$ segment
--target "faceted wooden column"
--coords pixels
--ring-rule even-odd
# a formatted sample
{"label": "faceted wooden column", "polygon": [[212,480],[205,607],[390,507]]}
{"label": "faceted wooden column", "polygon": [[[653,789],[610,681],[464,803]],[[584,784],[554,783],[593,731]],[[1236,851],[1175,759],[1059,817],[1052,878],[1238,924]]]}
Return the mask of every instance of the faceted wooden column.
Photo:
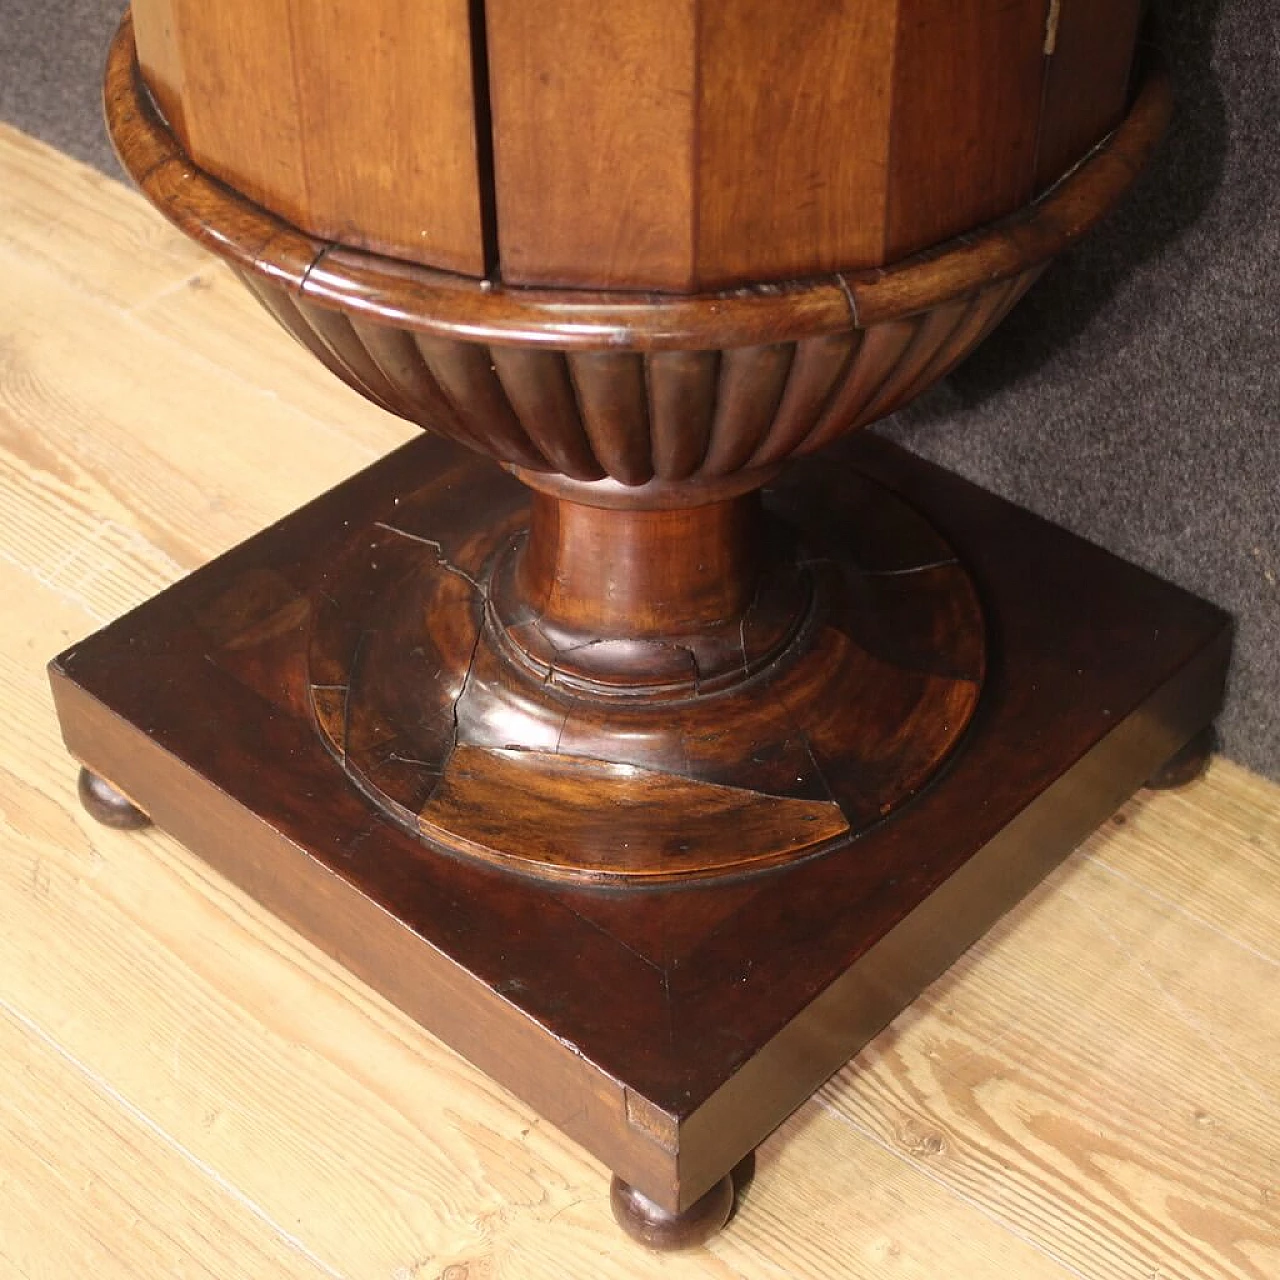
{"label": "faceted wooden column", "polygon": [[845,0],[646,0],[374,0],[321,7],[307,0],[135,0],[132,7],[143,74],[185,151],[200,167],[312,235],[409,261],[511,282],[692,291],[881,265],[1016,210],[1066,172],[1124,116],[1141,0]]}
{"label": "faceted wooden column", "polygon": [[489,145],[488,126],[476,120],[487,91],[482,82],[477,98],[471,6],[467,0],[377,0],[324,4],[303,0],[135,0],[131,7],[139,57],[148,85],[185,151],[202,169],[310,234],[388,255],[480,276],[487,269],[482,211],[488,182],[480,176]]}
{"label": "faceted wooden column", "polygon": [[514,283],[694,291],[885,264],[1010,213],[1055,181],[1123,118],[1141,0],[869,0],[865,3],[755,0],[557,0],[487,0],[500,260],[503,278]]}

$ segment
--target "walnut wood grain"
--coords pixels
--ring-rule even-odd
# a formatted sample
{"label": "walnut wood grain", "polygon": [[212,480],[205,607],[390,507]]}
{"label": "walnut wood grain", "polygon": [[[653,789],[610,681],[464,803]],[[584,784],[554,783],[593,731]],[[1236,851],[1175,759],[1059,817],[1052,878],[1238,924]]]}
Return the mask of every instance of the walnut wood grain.
{"label": "walnut wood grain", "polygon": [[645,357],[653,467],[656,478],[668,482],[685,480],[696,471],[705,455],[710,436],[716,403],[720,355],[719,351],[654,351]]}
{"label": "walnut wood grain", "polygon": [[1148,64],[1125,122],[1062,182],[1005,221],[890,267],[688,297],[643,295],[616,292],[513,289],[349,249],[308,235],[225,188],[195,166],[149,100],[136,74],[131,23],[126,18],[109,57],[105,94],[109,129],[124,166],[156,206],[182,230],[237,266],[318,304],[406,328],[475,341],[524,342],[564,349],[702,351],[819,336],[909,315],[1041,268],[1093,226],[1122,197],[1160,139],[1169,118],[1171,98],[1167,76],[1158,64]]}
{"label": "walnut wood grain", "polygon": [[473,42],[469,0],[374,0],[358,5],[317,5],[295,0],[223,0],[215,5],[189,0],[135,0],[132,8],[143,75],[189,156],[204,170],[311,235],[480,277],[486,268],[473,67]]}
{"label": "walnut wood grain", "polygon": [[306,699],[322,739],[349,778],[387,815],[438,848],[545,877],[596,884],[650,884],[736,874],[784,863],[875,825],[918,793],[958,744],[976,711],[985,668],[984,625],[973,584],[930,525],[889,492],[869,484],[856,488],[857,527],[831,536],[800,494],[784,486],[762,506],[756,495],[688,508],[617,511],[534,493],[531,513],[523,487],[471,460],[415,487],[403,483],[390,508],[372,514],[324,574],[323,589],[292,598],[250,574],[199,615],[206,635],[240,631],[256,643],[226,644],[216,662],[274,699],[280,696],[252,670],[245,652],[304,622],[307,630]]}
{"label": "walnut wood grain", "polygon": [[1002,217],[1028,203],[1034,190],[1035,155],[1042,94],[1043,56],[1048,0],[1008,3],[1003,0],[899,0],[894,70],[885,261],[895,260]]}
{"label": "walnut wood grain", "polygon": [[695,88],[698,53],[695,5],[689,0],[554,0],[489,0],[486,6],[494,129],[495,181],[502,277],[510,283],[687,289],[694,282]]}
{"label": "walnut wood grain", "polygon": [[[639,352],[575,352],[568,355],[569,371],[586,434],[603,473],[628,486],[644,484],[659,474],[656,416],[650,397],[651,377],[649,363]],[[668,409],[675,419],[668,432],[683,432],[686,408],[694,422],[701,422],[706,406],[681,398]],[[694,392],[688,399],[694,402],[698,389],[696,381],[690,390]],[[694,353],[696,359],[710,353]]]}
{"label": "walnut wood grain", "polygon": [[693,285],[699,289],[879,266],[885,262],[887,200],[891,169],[890,136],[898,6],[895,2],[782,4],[769,0],[733,0],[697,5],[701,73],[698,85],[695,228],[697,236]]}
{"label": "walnut wood grain", "polygon": [[185,120],[185,78],[179,40],[178,13],[182,0],[141,0],[141,4],[130,4],[129,16],[134,28],[139,65],[145,68],[146,81],[150,91],[164,116],[179,137],[188,137]]}
{"label": "walnut wood grain", "polygon": [[311,222],[299,79],[295,72],[290,0],[272,0],[268,3],[203,5],[193,0],[162,0],[154,15],[147,15],[148,0],[142,0],[144,31],[163,24],[174,56],[157,67],[158,84],[165,85],[165,73],[181,68],[176,90],[181,112],[174,121],[185,152],[207,172],[294,225],[305,226]]}
{"label": "walnut wood grain", "polygon": [[[7,994],[31,1024],[8,1023],[35,1054],[5,1052],[10,1104],[4,1166],[13,1175],[0,1219],[7,1254],[57,1275],[75,1274],[91,1254],[100,1273],[144,1275],[200,1257],[215,1275],[314,1274],[315,1268],[261,1214],[342,1275],[384,1274],[462,1249],[473,1273],[520,1251],[535,1272],[586,1276],[609,1264],[631,1276],[666,1274],[663,1260],[621,1250],[607,1213],[600,1165],[566,1141],[542,1139],[532,1111],[382,1001],[366,999],[343,963],[308,946],[168,837],[120,837],[86,827],[28,647],[32,636],[73,633],[89,612],[112,616],[253,530],[261,518],[404,441],[408,429],[307,368],[312,358],[263,326],[234,283],[200,258],[128,191],[15,133],[0,131],[12,215],[3,226],[10,316],[30,333],[3,385],[18,465],[3,480],[15,519],[7,543],[8,756],[4,784]],[[1194,1274],[1272,1255],[1280,1218],[1257,1194],[1273,1170],[1280,1128],[1253,1100],[1277,1084],[1268,1020],[1255,1017],[1279,936],[1274,866],[1280,843],[1276,789],[1219,759],[1203,785],[1174,796],[1139,795],[1050,882],[767,1143],[756,1179],[716,1256],[756,1272],[821,1277],[857,1271],[895,1242],[891,1260],[935,1275],[1049,1277],[1061,1256],[1089,1275],[1154,1265]],[[667,906],[667,944],[676,955],[689,928],[708,929],[708,905],[686,889],[687,907]],[[102,524],[107,536],[94,542],[73,581],[63,576],[67,537]],[[646,934],[594,896],[589,911],[622,939]],[[103,1095],[72,1062],[108,1070],[113,1093]],[[55,464],[88,484],[32,484]],[[628,1122],[661,1128],[632,1092]],[[248,824],[215,840],[262,839],[261,824]],[[111,1195],[66,1196],[71,1180]],[[213,1184],[172,1142],[220,1174]],[[408,1200],[385,1193],[408,1178],[416,1191]],[[1153,973],[1177,999],[1153,1001]]]}
{"label": "walnut wood grain", "polygon": [[[483,347],[432,334],[413,334],[413,340],[420,357],[422,369],[446,397],[454,413],[465,425],[468,437],[476,446],[504,462],[526,466],[536,470],[549,469],[552,464],[535,439],[542,420],[534,421],[532,436],[527,424],[520,420],[502,382],[496,362]],[[565,432],[573,433],[573,423],[566,423]],[[421,376],[418,366],[411,364],[415,376]],[[412,362],[412,353],[405,349],[406,360]],[[434,404],[434,397],[425,409],[429,413]]]}
{"label": "walnut wood grain", "polygon": [[782,6],[762,0],[667,0],[638,7],[621,0],[496,0],[488,5],[489,63],[495,106],[496,183],[502,276],[512,284],[689,292],[883,265],[1012,213],[1071,169],[1122,117],[1139,3],[1103,7],[1091,0],[963,0],[871,0],[863,4],[807,2]]}
{"label": "walnut wood grain", "polygon": [[603,478],[607,471],[595,457],[564,354],[559,352],[518,347],[494,346],[485,351],[479,349],[476,355],[490,366],[510,407],[510,413],[529,438],[531,444],[548,462],[551,468],[573,479],[591,481]]}
{"label": "walnut wood grain", "polygon": [[[422,831],[429,839],[486,860],[543,876],[604,884],[665,882],[732,873],[789,861],[849,832],[847,823],[835,802],[769,796],[598,759],[538,751],[481,749],[463,746],[455,750],[419,816]],[[530,833],[517,850],[509,847],[513,821]]]}
{"label": "walnut wood grain", "polygon": [[515,558],[512,574],[513,609],[536,611],[540,626],[560,632],[598,638],[684,637],[732,622],[734,629],[760,593],[763,553],[769,541],[756,495],[686,508],[618,512],[533,494],[528,537]]}
{"label": "walnut wood grain", "polygon": [[1123,118],[1130,91],[1130,75],[1141,17],[1146,5],[1140,0],[1058,0],[1046,39],[1046,71],[1037,145],[1035,181],[1037,192],[1053,184],[1102,136],[1112,130]]}
{"label": "walnut wood grain", "polygon": [[[640,6],[621,0],[528,3],[496,0],[488,5],[502,277],[510,283],[690,291],[884,262],[887,152],[896,4],[785,6],[757,0],[704,4],[673,0]],[[778,75],[782,57],[792,92],[761,92]]]}
{"label": "walnut wood grain", "polygon": [[[127,167],[177,226],[223,255],[304,349],[375,404],[504,464],[510,475],[444,441],[426,436],[146,608],[145,624],[82,645],[52,672],[70,749],[158,818],[212,857],[604,1157],[633,1193],[633,1224],[676,1237],[729,1167],[1209,716],[1220,699],[1230,629],[1208,608],[870,440],[786,472],[782,467],[905,405],[980,342],[1051,260],[1121,196],[1165,124],[1168,85],[1152,70],[1124,123],[1038,200],[1034,196],[1052,12],[1035,0],[894,0],[774,11],[747,0],[451,5],[466,18],[466,112],[442,76],[442,99],[473,131],[448,157],[471,168],[481,257],[448,272],[376,239],[378,184],[416,158],[395,148],[424,108],[417,43],[369,41],[354,17],[277,0],[227,44],[198,72],[232,89],[208,119],[216,134],[244,74],[265,86],[234,173],[207,163],[188,109],[176,137],[145,87],[126,20],[108,65],[108,120]],[[176,60],[151,26],[160,71],[189,83],[184,0]],[[802,92],[758,93],[788,45]],[[366,134],[366,115],[392,118],[384,148],[338,163]],[[946,522],[940,533],[911,506],[916,493]],[[489,169],[486,99],[493,97],[496,154]],[[407,179],[396,212],[419,219]],[[328,199],[351,224],[321,224]]]}

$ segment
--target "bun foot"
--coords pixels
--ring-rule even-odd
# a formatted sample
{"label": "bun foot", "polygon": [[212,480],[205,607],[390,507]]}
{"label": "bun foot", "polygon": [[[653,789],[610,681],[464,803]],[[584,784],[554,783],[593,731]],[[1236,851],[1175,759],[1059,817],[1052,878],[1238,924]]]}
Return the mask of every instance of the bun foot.
{"label": "bun foot", "polygon": [[150,818],[112,785],[86,768],[81,768],[78,781],[78,794],[84,809],[98,822],[108,827],[121,830],[137,830],[150,825]]}
{"label": "bun foot", "polygon": [[1194,736],[1159,769],[1145,784],[1149,789],[1160,790],[1177,789],[1186,786],[1200,778],[1206,770],[1215,746],[1215,735],[1213,726],[1209,726]]}
{"label": "bun foot", "polygon": [[705,1195],[682,1213],[672,1213],[662,1208],[641,1192],[615,1176],[612,1181],[610,1193],[611,1205],[615,1219],[627,1235],[650,1249],[666,1252],[697,1247],[719,1232],[728,1220],[734,1205],[734,1184],[731,1176],[726,1176]]}

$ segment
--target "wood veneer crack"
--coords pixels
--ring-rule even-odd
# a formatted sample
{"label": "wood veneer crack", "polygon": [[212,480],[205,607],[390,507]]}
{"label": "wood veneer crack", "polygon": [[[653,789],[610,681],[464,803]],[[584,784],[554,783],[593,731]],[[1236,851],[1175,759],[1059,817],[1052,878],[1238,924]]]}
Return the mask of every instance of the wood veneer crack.
{"label": "wood veneer crack", "polygon": [[487,602],[488,594],[486,586],[449,560],[441,543],[437,540],[415,534],[382,521],[374,521],[373,526],[432,548],[437,552],[437,562],[440,568],[466,581],[480,597],[482,601]]}

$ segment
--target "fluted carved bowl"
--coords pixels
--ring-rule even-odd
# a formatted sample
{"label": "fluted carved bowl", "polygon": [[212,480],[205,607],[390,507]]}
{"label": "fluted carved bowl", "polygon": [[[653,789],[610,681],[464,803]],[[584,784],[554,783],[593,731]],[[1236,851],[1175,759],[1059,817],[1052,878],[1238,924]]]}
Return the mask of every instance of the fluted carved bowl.
{"label": "fluted carved bowl", "polygon": [[1093,225],[1126,191],[1163,131],[1171,107],[1168,81],[1160,66],[1148,66],[1125,121],[1056,186],[1011,217],[885,268],[695,295],[514,288],[404,262],[311,237],[202,172],[188,157],[156,108],[139,70],[127,20],[110,54],[106,87],[108,126],[123,164],[154,204],[183,231],[227,259],[275,318],[329,369],[377,405],[510,465],[536,484],[538,473],[578,494],[588,485],[618,501],[697,502],[755,487],[784,463],[903,407],[962,361],[1019,300],[1047,264]]}

